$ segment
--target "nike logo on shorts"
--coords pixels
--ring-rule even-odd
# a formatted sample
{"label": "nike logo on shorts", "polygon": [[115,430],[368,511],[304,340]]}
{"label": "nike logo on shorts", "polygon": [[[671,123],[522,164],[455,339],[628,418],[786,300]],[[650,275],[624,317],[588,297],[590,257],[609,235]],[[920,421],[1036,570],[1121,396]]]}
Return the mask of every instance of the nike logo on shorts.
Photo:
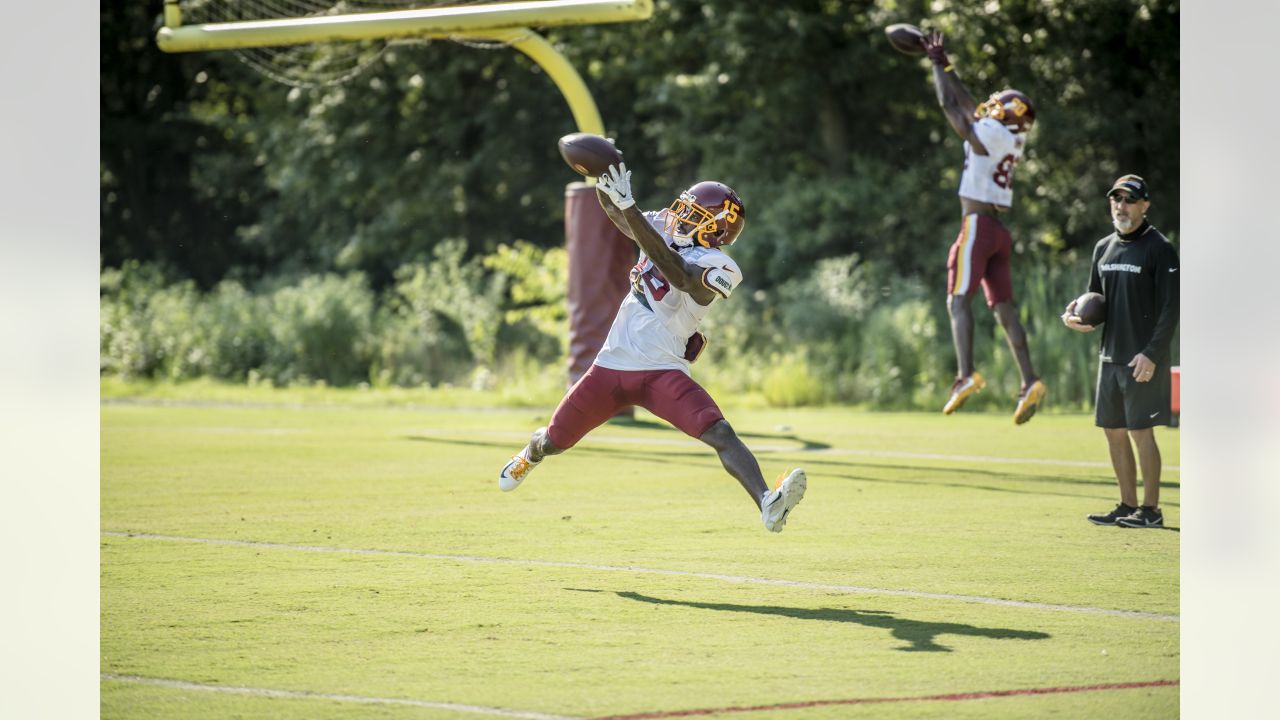
{"label": "nike logo on shorts", "polygon": [[1151,418],[1155,418],[1159,413],[1159,411],[1153,413],[1148,417]]}

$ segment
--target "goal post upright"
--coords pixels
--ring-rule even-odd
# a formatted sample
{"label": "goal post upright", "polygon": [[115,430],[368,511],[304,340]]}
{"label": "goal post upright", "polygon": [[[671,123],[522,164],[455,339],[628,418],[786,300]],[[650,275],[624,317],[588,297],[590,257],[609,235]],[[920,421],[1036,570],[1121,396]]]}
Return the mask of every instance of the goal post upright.
{"label": "goal post upright", "polygon": [[165,29],[174,29],[181,26],[181,12],[179,0],[164,0],[164,19]]}

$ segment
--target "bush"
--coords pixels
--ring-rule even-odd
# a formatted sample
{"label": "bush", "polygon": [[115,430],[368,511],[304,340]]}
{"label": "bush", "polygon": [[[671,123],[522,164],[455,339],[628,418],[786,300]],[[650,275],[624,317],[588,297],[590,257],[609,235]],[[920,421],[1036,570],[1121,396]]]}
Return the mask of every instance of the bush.
{"label": "bush", "polygon": [[265,376],[280,384],[321,381],[334,385],[347,385],[368,379],[374,298],[361,273],[354,273],[345,277],[330,274],[304,277],[297,285],[279,288],[268,298],[266,318],[271,340],[262,370]]}
{"label": "bush", "polygon": [[208,374],[215,378],[238,381],[248,381],[251,372],[258,378],[266,365],[275,341],[270,323],[270,305],[268,298],[251,295],[238,281],[223,281],[205,299],[200,316],[202,325],[206,328]]}
{"label": "bush", "polygon": [[203,376],[236,381],[268,382],[284,385],[318,382],[342,386],[367,381],[380,385],[416,386],[474,381],[487,388],[498,382],[499,344],[516,359],[502,362],[503,368],[518,368],[527,381],[540,373],[529,372],[530,364],[558,365],[567,344],[565,297],[567,259],[563,250],[544,251],[519,241],[485,258],[465,259],[463,243],[447,240],[436,247],[431,262],[405,265],[395,273],[395,284],[379,299],[361,273],[313,275],[289,283],[280,278],[253,291],[234,281],[224,281],[204,295],[189,281],[170,283],[158,267],[131,262],[101,273],[100,372],[109,375],[177,380]]}
{"label": "bush", "polygon": [[771,407],[797,407],[823,404],[828,398],[828,383],[824,382],[810,365],[805,354],[799,353],[771,357],[763,376],[762,389],[763,396]]}
{"label": "bush", "polygon": [[197,320],[198,295],[191,280],[166,285],[164,274],[156,267],[128,261],[120,269],[103,271],[100,284],[100,370],[126,377],[163,377],[174,380],[195,377],[204,374],[206,357],[201,327]]}
{"label": "bush", "polygon": [[377,346],[374,356],[371,377],[377,386],[397,385],[406,386],[451,384],[462,380],[472,369],[474,362],[463,328],[448,316],[433,310],[424,267],[404,267],[397,274],[397,283],[387,302],[379,312]]}

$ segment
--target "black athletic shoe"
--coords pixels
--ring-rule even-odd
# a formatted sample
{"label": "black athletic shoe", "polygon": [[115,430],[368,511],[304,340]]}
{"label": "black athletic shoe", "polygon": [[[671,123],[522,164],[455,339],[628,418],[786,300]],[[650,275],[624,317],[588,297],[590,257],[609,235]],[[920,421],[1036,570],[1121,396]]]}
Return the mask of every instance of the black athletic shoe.
{"label": "black athletic shoe", "polygon": [[1145,506],[1141,506],[1129,515],[1124,517],[1119,518],[1115,521],[1118,526],[1129,528],[1156,528],[1163,527],[1163,517],[1161,512],[1158,508]]}
{"label": "black athletic shoe", "polygon": [[1120,518],[1128,517],[1137,511],[1137,508],[1120,503],[1111,512],[1104,514],[1091,514],[1086,517],[1092,523],[1099,525],[1114,526]]}

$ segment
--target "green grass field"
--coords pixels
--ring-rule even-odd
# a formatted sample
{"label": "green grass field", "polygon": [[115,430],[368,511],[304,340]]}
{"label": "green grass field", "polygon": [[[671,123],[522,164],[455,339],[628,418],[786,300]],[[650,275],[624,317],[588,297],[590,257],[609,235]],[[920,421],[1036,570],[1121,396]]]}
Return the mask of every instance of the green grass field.
{"label": "green grass field", "polygon": [[643,414],[637,424],[606,424],[571,452],[542,464],[514,494],[497,491],[496,473],[550,411],[295,405],[107,402],[101,411],[101,705],[103,718],[528,718],[673,717],[810,718],[1173,717],[1179,714],[1179,431],[1157,431],[1166,465],[1162,501],[1168,530],[1127,530],[1092,526],[1083,517],[1117,501],[1102,435],[1085,415],[1047,415],[1016,428],[1006,415],[875,414],[836,409],[727,412],[770,478],[799,464],[810,474],[809,491],[781,535],[764,532],[754,505],[707,448]]}

